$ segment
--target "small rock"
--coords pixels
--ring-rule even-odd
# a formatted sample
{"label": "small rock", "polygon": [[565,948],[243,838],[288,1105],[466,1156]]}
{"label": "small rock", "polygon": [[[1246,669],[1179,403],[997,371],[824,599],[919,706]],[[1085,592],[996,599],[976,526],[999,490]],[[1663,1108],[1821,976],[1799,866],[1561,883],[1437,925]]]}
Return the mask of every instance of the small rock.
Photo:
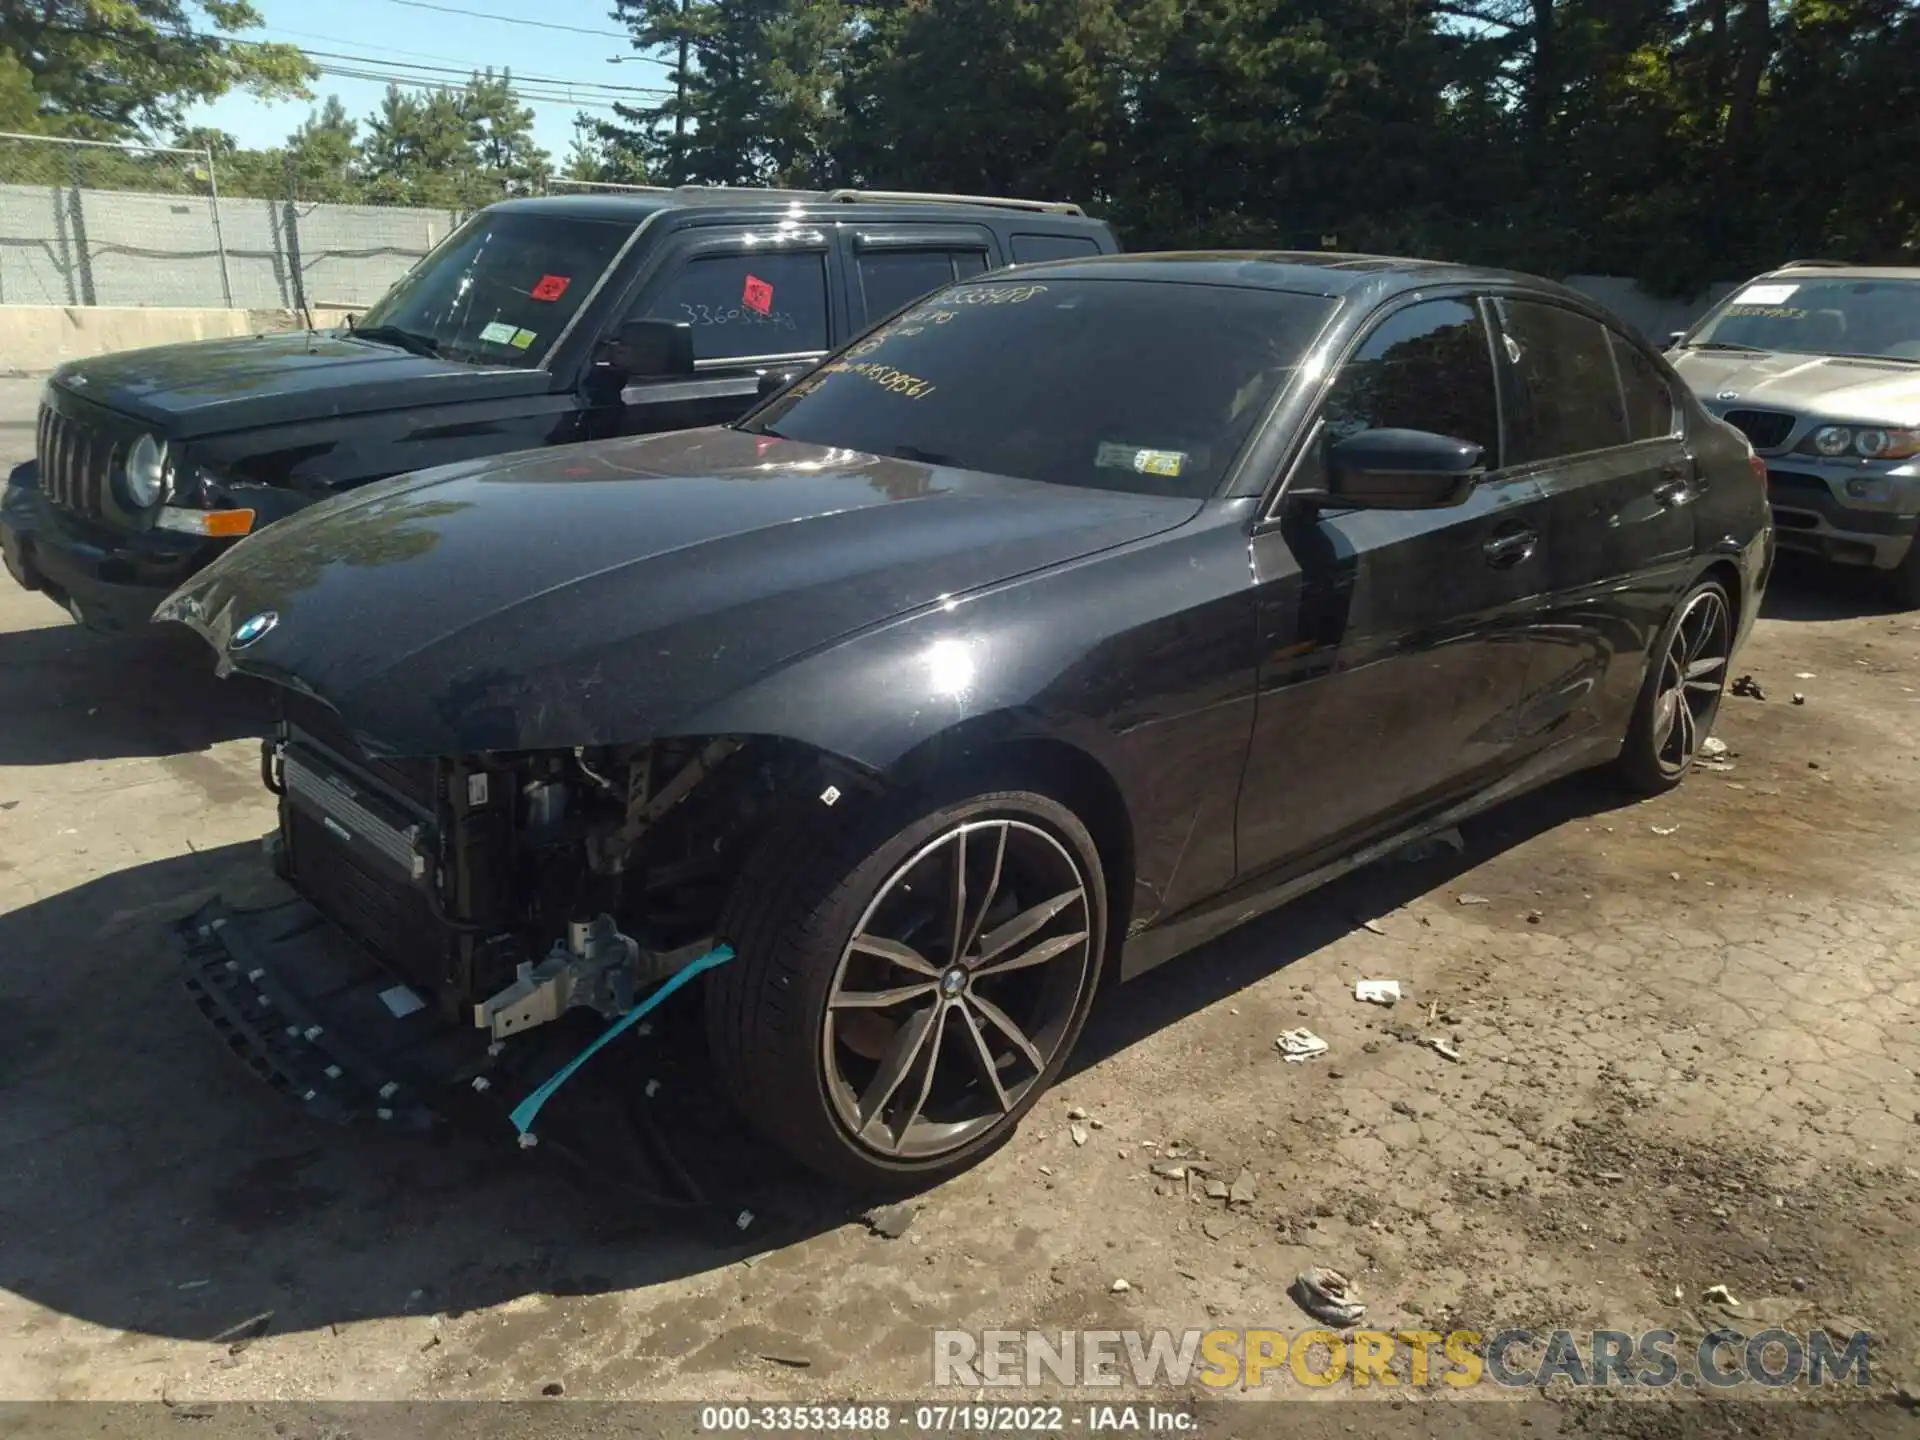
{"label": "small rock", "polygon": [[1541,923],[1542,919],[1541,911],[1531,910],[1526,913],[1525,922],[1531,925],[1537,925]]}
{"label": "small rock", "polygon": [[1806,702],[1806,698],[1804,694],[1799,692],[1794,692],[1791,697],[1791,703],[1796,706],[1803,706]]}
{"label": "small rock", "polygon": [[1054,1173],[1051,1167],[1046,1165],[1039,1165],[1038,1170],[1042,1176],[1050,1176]]}
{"label": "small rock", "polygon": [[1809,1287],[1807,1280],[1800,1277],[1795,1277],[1791,1282],[1792,1287],[1795,1291],[1804,1293]]}
{"label": "small rock", "polygon": [[758,1356],[762,1360],[785,1367],[801,1369],[810,1368],[813,1362],[810,1357],[769,1353]]}
{"label": "small rock", "polygon": [[1670,826],[1664,827],[1656,825],[1650,827],[1653,834],[1657,836],[1664,837],[1670,836],[1676,833],[1678,828],[1677,826]]}
{"label": "small rock", "polygon": [[1083,1121],[1089,1118],[1085,1109],[1078,1106],[1074,1106],[1067,1111],[1067,1118],[1071,1121]]}
{"label": "small rock", "polygon": [[1208,1199],[1223,1200],[1228,1199],[1229,1189],[1226,1183],[1217,1179],[1210,1179],[1205,1182],[1204,1192]]}
{"label": "small rock", "polygon": [[1418,1119],[1418,1113],[1411,1104],[1402,1099],[1395,1099],[1390,1106],[1391,1111],[1411,1119]]}
{"label": "small rock", "polygon": [[1701,742],[1699,752],[1703,756],[1709,758],[1723,758],[1728,756],[1730,752],[1730,746],[1725,741],[1717,737],[1710,736]]}
{"label": "small rock", "polygon": [[1487,905],[1491,903],[1488,897],[1470,892],[1463,892],[1456,896],[1457,903],[1464,906]]}
{"label": "small rock", "polygon": [[1764,701],[1766,697],[1764,690],[1751,674],[1745,674],[1735,679],[1731,688],[1734,695]]}
{"label": "small rock", "polygon": [[1101,1119],[1097,1118],[1091,1118],[1088,1122],[1092,1129],[1097,1131],[1104,1128],[1104,1123]]}
{"label": "small rock", "polygon": [[564,1384],[558,1380],[545,1383],[542,1387],[541,1392],[543,1396],[552,1397],[558,1397],[564,1395]]}
{"label": "small rock", "polygon": [[1810,759],[1807,763],[1807,768],[1818,771],[1821,767],[1820,762]]}
{"label": "small rock", "polygon": [[1428,1046],[1443,1057],[1453,1063],[1462,1063],[1462,1056],[1453,1043],[1446,1039],[1438,1037],[1429,1037],[1427,1041]]}
{"label": "small rock", "polygon": [[1186,1166],[1177,1164],[1157,1163],[1150,1166],[1150,1172],[1157,1177],[1174,1181],[1183,1181],[1186,1177],[1188,1172]]}
{"label": "small rock", "polygon": [[889,1240],[898,1239],[909,1229],[917,1213],[918,1206],[911,1202],[877,1206],[866,1211],[862,1217],[872,1233]]}
{"label": "small rock", "polygon": [[1130,1284],[1125,1278],[1116,1278],[1110,1286],[1110,1293],[1117,1294],[1123,1294],[1129,1292],[1131,1288]]}
{"label": "small rock", "polygon": [[1249,1169],[1243,1167],[1231,1185],[1228,1198],[1230,1205],[1251,1205],[1255,1198],[1254,1177]]}
{"label": "small rock", "polygon": [[1083,1126],[1075,1122],[1069,1128],[1070,1139],[1076,1147],[1085,1145],[1089,1137],[1089,1131]]}

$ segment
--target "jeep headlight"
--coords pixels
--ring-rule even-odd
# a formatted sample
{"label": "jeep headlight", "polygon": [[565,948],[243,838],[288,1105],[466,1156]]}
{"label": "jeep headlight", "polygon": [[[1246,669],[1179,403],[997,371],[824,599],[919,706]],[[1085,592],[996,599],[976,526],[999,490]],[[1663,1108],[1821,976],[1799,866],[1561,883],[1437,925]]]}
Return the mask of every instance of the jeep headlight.
{"label": "jeep headlight", "polygon": [[135,509],[147,509],[163,501],[171,488],[171,470],[166,444],[150,434],[143,434],[131,445],[124,467],[124,486],[127,499]]}
{"label": "jeep headlight", "polygon": [[1812,438],[1813,449],[1819,454],[1830,458],[1846,454],[1853,444],[1853,433],[1845,427],[1825,426],[1816,431]]}

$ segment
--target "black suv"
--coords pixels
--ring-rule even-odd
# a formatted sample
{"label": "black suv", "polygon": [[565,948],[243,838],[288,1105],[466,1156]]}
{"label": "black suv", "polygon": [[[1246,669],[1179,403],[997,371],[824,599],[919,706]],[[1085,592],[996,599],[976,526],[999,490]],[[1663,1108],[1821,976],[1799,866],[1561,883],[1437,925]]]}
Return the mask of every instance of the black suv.
{"label": "black suv", "polygon": [[0,551],[19,584],[46,592],[86,625],[106,630],[145,625],[158,601],[236,539],[330,494],[404,472],[536,447],[726,422],[848,337],[937,287],[998,267],[1117,251],[1112,230],[1071,203],[878,191],[801,192],[687,187],[508,201],[475,214],[348,329],[222,340],[128,352],[69,364],[51,376],[39,413],[35,460],[13,470],[0,505]]}

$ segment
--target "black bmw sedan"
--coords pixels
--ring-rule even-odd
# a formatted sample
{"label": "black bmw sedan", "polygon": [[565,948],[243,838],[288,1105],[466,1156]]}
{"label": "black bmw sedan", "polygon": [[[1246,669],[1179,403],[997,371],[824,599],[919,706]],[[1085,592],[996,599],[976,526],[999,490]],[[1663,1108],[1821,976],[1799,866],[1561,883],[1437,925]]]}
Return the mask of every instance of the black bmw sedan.
{"label": "black bmw sedan", "polygon": [[[1064,1064],[1098,991],[1351,867],[1556,775],[1602,765],[1643,793],[1678,784],[1711,729],[1734,652],[1758,610],[1771,551],[1763,472],[1741,435],[1709,416],[1661,359],[1583,297],[1535,278],[1398,259],[1298,254],[1180,254],[1042,264],[946,288],[891,317],[729,426],[499,457],[402,478],[312,509],[245,542],[169,599],[161,616],[194,625],[234,669],[280,686],[284,718],[263,759],[281,808],[276,861],[311,913],[301,925],[202,916],[198,994],[228,1036],[318,1109],[381,1113],[436,1083],[407,1057],[463,1052],[462,1080],[484,1079],[571,1009],[624,1021],[699,971],[712,1066],[742,1113],[770,1140],[821,1171],[862,1182],[922,1182],[965,1166],[1005,1139]],[[319,931],[358,968],[316,979],[275,937]]]}

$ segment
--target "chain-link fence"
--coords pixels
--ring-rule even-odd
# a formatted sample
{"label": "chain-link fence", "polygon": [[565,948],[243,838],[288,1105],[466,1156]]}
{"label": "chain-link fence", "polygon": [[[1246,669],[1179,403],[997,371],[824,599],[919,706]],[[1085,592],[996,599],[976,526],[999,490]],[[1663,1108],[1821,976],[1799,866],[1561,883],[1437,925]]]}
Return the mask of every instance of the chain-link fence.
{"label": "chain-link fence", "polygon": [[293,174],[253,195],[222,194],[217,157],[207,151],[88,142],[0,132],[0,304],[224,307],[307,310],[368,306],[465,217],[461,210],[301,201]]}

